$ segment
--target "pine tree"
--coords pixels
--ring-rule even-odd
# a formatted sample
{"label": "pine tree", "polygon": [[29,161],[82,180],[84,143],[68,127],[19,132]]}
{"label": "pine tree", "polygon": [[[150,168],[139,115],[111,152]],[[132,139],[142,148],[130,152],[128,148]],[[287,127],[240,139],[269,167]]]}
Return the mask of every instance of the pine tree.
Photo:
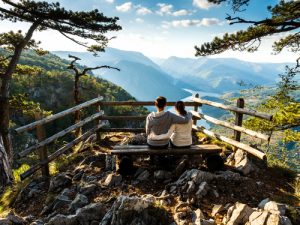
{"label": "pine tree", "polygon": [[[0,19],[10,21],[14,23],[19,22],[29,22],[30,26],[26,33],[12,31],[0,34],[0,47],[4,48],[12,53],[0,59],[7,62],[7,66],[0,68],[1,89],[0,90],[0,132],[3,142],[4,148],[10,162],[0,163],[0,171],[12,169],[9,167],[2,167],[2,165],[11,165],[12,158],[13,154],[10,141],[9,132],[9,107],[10,87],[11,79],[20,58],[21,54],[24,49],[33,49],[40,54],[46,53],[38,47],[39,43],[32,39],[32,36],[35,31],[54,30],[60,33],[65,37],[78,44],[84,46],[90,51],[95,52],[102,51],[110,39],[104,35],[109,31],[117,31],[122,28],[117,24],[118,18],[116,17],[111,18],[105,16],[96,9],[88,12],[67,10],[58,3],[52,3],[29,0],[1,0],[4,4],[0,8]],[[89,45],[78,40],[77,37],[95,41],[95,44]],[[8,178],[0,178],[3,187],[12,180]],[[7,174],[11,174],[9,170]]]}

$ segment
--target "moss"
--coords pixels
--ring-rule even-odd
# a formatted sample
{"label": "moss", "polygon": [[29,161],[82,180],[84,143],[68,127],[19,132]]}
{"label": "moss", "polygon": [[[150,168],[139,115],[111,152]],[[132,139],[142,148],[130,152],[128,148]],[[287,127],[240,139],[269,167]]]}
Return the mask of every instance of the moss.
{"label": "moss", "polygon": [[24,181],[22,182],[18,182],[13,185],[14,186],[7,187],[3,194],[0,197],[0,216],[5,215],[10,209],[10,208],[15,201],[18,195],[23,188],[27,185],[28,185],[29,181]]}

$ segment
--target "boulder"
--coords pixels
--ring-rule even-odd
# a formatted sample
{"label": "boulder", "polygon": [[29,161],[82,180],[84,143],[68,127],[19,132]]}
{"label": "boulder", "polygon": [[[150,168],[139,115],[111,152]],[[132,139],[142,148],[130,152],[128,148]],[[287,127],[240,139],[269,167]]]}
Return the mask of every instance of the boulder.
{"label": "boulder", "polygon": [[60,191],[71,184],[72,182],[72,178],[68,175],[70,174],[62,173],[61,173],[51,179],[49,188],[49,192],[58,192]]}
{"label": "boulder", "polygon": [[137,176],[137,180],[140,181],[145,181],[149,179],[150,175],[149,171],[147,170],[145,170],[142,172]]}
{"label": "boulder", "polygon": [[279,203],[278,203],[274,201],[270,201],[266,203],[263,207],[264,210],[269,212],[273,214],[280,215],[284,216],[286,211],[286,205]]}
{"label": "boulder", "polygon": [[157,206],[154,201],[154,197],[141,198],[137,197],[119,196],[111,208],[106,214],[99,225],[121,225],[126,224],[131,225],[135,224],[148,225],[171,224],[170,223],[167,211],[163,208]]}
{"label": "boulder", "polygon": [[89,202],[88,198],[85,195],[81,194],[78,193],[75,198],[71,203],[70,207],[68,208],[72,211],[78,210],[77,209],[82,207],[88,204]]}
{"label": "boulder", "polygon": [[239,149],[235,152],[234,157],[235,165],[234,163],[235,168],[243,174],[246,175],[250,173],[255,170],[254,164],[251,162],[247,156],[247,155],[243,150]]}
{"label": "boulder", "polygon": [[88,205],[76,211],[76,218],[80,225],[88,225],[93,222],[97,222],[98,225],[104,216],[106,212],[106,210],[105,206],[101,203],[93,203]]}
{"label": "boulder", "polygon": [[209,187],[208,183],[206,182],[202,182],[199,186],[197,191],[196,193],[196,197],[199,198],[199,199],[204,197],[208,192],[210,188]]}
{"label": "boulder", "polygon": [[227,214],[227,218],[228,222],[225,224],[229,225],[233,225],[244,224],[248,221],[250,216],[253,212],[254,210],[245,204],[237,202],[237,203],[228,210]]}
{"label": "boulder", "polygon": [[157,170],[159,171],[155,171],[154,174],[154,178],[158,180],[167,180],[172,178],[172,173],[168,171],[162,170]]}
{"label": "boulder", "polygon": [[247,222],[247,225],[265,225],[267,219],[269,215],[269,213],[265,211],[255,211],[250,215],[249,220],[249,222]]}
{"label": "boulder", "polygon": [[[68,196],[61,194],[60,195],[59,194],[51,204],[53,206],[52,209],[55,210],[56,210],[62,207],[69,205],[72,201]],[[49,210],[51,207],[50,205]]]}
{"label": "boulder", "polygon": [[98,186],[96,184],[90,183],[92,184],[88,184],[82,187],[81,187],[79,192],[84,195],[86,196],[90,196],[91,195],[97,190]]}
{"label": "boulder", "polygon": [[99,224],[106,212],[105,206],[101,203],[92,203],[82,208],[78,209],[74,215],[70,215],[68,216],[59,214],[49,220],[49,222],[45,225],[89,225],[92,223],[96,224],[95,223]]}
{"label": "boulder", "polygon": [[107,186],[111,187],[113,186],[117,186],[121,183],[122,179],[122,176],[118,174],[110,173],[112,174],[109,174],[106,178],[104,182],[104,185]]}

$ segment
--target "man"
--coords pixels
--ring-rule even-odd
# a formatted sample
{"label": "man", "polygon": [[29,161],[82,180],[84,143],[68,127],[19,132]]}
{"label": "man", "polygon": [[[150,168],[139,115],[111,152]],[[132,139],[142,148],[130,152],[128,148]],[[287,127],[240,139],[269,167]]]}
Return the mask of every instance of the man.
{"label": "man", "polygon": [[171,125],[176,124],[184,124],[189,122],[189,118],[187,118],[180,116],[174,114],[168,111],[166,112],[164,111],[167,104],[167,101],[165,97],[159,96],[155,101],[155,105],[157,109],[157,112],[153,112],[148,115],[146,121],[146,134],[148,135],[147,142],[150,147],[159,148],[164,148],[168,147],[169,141],[169,139],[153,140],[152,141],[149,137],[150,133],[152,132],[157,135],[163,134],[167,133],[171,126]]}

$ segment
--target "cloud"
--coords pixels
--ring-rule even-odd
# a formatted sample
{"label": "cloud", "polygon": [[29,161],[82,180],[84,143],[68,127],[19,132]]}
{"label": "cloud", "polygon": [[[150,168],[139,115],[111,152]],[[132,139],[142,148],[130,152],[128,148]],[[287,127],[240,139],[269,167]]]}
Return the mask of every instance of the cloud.
{"label": "cloud", "polygon": [[136,18],[135,21],[138,23],[143,23],[144,21],[144,20],[140,18]]}
{"label": "cloud", "polygon": [[153,12],[151,10],[145,7],[143,7],[139,6],[136,12],[138,15],[145,15],[150,14]]}
{"label": "cloud", "polygon": [[190,13],[186,10],[182,9],[182,10],[175,11],[171,14],[174,16],[184,16],[189,14]]}
{"label": "cloud", "polygon": [[165,21],[162,23],[162,27],[165,28],[175,27],[176,28],[181,27],[185,27],[198,26],[196,27],[203,26],[208,26],[217,25],[221,25],[224,23],[219,20],[220,19],[214,18],[204,18],[200,20],[188,20],[190,19],[184,20],[175,20],[168,22],[169,21]]}
{"label": "cloud", "polygon": [[159,11],[158,9],[157,13],[162,16],[164,15],[168,15],[172,14],[173,5],[169,4],[162,3],[158,3],[157,6],[159,7]]}
{"label": "cloud", "polygon": [[201,9],[206,9],[206,10],[212,7],[217,6],[215,4],[211,3],[206,0],[193,0],[193,5]]}
{"label": "cloud", "polygon": [[106,2],[111,4],[114,3],[114,0],[105,0]]}
{"label": "cloud", "polygon": [[121,5],[117,6],[116,5],[116,10],[122,12],[128,12],[132,7],[132,2],[127,2]]}

